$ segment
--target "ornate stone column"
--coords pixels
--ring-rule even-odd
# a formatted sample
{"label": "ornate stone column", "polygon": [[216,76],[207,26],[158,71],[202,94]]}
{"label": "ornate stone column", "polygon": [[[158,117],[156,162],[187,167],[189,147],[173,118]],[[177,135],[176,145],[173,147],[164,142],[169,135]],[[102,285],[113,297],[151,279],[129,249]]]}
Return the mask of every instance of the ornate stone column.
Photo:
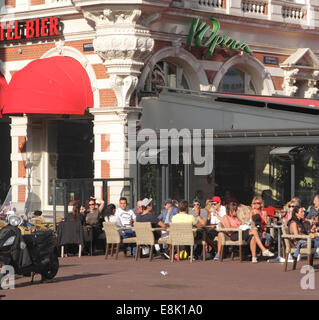
{"label": "ornate stone column", "polygon": [[137,85],[141,69],[147,56],[152,52],[154,45],[154,41],[151,37],[149,30],[143,26],[136,23],[141,15],[141,10],[137,9],[131,10],[116,10],[106,9],[100,14],[84,11],[84,16],[95,23],[96,29],[96,37],[93,42],[95,52],[102,58],[110,76],[109,83],[116,95],[117,101],[117,107],[122,108],[129,107],[131,96]]}
{"label": "ornate stone column", "polygon": [[[117,10],[112,9],[83,11],[84,17],[95,24],[96,36],[93,42],[94,50],[102,59],[107,71],[109,78],[105,80],[116,95],[117,104],[112,107],[103,107],[91,109],[94,119],[95,151],[94,150],[95,178],[113,178],[136,177],[136,170],[135,161],[130,161],[128,146],[128,124],[139,119],[142,110],[136,107],[132,95],[136,88],[141,70],[147,57],[153,50],[154,42],[147,28],[136,23],[141,15],[141,10],[137,9]],[[108,190],[108,202],[118,203],[120,196],[129,196],[129,190],[127,184],[118,182],[112,184]],[[95,192],[98,197],[100,188],[96,185]]]}

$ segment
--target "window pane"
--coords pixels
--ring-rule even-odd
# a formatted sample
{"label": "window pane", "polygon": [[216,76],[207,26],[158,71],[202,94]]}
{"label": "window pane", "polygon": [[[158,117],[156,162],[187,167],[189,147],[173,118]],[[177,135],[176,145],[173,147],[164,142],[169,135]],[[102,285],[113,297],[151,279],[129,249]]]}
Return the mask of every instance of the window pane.
{"label": "window pane", "polygon": [[218,91],[223,92],[241,93],[245,93],[245,77],[244,73],[240,70],[233,68],[229,68],[223,79],[220,84]]}

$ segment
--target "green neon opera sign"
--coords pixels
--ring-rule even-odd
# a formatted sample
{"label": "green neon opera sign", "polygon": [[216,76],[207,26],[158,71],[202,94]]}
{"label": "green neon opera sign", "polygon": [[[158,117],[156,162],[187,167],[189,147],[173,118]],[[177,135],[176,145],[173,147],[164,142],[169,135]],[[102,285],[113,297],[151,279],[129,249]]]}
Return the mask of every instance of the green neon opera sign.
{"label": "green neon opera sign", "polygon": [[194,38],[194,42],[196,46],[201,48],[208,47],[208,50],[206,54],[206,58],[211,57],[213,53],[216,46],[219,46],[223,48],[228,48],[232,50],[240,50],[245,52],[249,54],[252,52],[248,46],[245,41],[238,41],[232,38],[228,35],[223,36],[218,34],[220,28],[220,24],[216,19],[212,18],[210,20],[213,24],[209,25],[205,22],[199,22],[199,18],[194,18],[191,26],[187,40],[187,46],[191,46]]}

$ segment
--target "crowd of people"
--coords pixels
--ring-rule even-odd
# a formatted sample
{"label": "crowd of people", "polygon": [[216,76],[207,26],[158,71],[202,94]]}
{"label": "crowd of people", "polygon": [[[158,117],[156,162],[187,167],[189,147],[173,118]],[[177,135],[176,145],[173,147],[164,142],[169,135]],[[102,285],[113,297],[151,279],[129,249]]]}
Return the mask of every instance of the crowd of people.
{"label": "crowd of people", "polygon": [[[268,191],[260,196],[253,197],[250,207],[238,204],[237,200],[228,193],[221,199],[218,195],[206,200],[196,197],[190,205],[185,199],[178,202],[171,199],[166,200],[159,215],[155,215],[153,211],[153,201],[150,197],[137,201],[136,207],[132,209],[128,208],[128,203],[125,197],[120,197],[118,209],[113,203],[106,205],[102,199],[95,199],[92,195],[88,202],[88,208],[78,203],[74,203],[72,212],[67,216],[66,221],[80,220],[84,224],[91,225],[93,232],[93,246],[97,240],[102,233],[102,222],[114,222],[119,227],[133,227],[135,222],[150,222],[153,227],[160,227],[164,230],[154,232],[155,239],[168,236],[168,229],[172,223],[189,223],[198,228],[205,228],[207,236],[206,258],[219,259],[222,253],[221,238],[222,234],[218,229],[220,225],[226,228],[238,228],[244,225],[243,232],[243,239],[247,241],[250,250],[252,263],[257,263],[257,248],[266,257],[271,257],[275,254],[271,250],[274,240],[269,231],[270,216],[265,209],[265,202],[268,207],[278,205],[272,197]],[[282,223],[288,226],[290,234],[298,235],[302,234],[306,235],[311,234],[313,247],[319,248],[319,195],[315,195],[313,205],[309,207],[307,211],[301,207],[300,199],[296,196],[289,201],[281,212]],[[162,245],[155,245],[156,253],[169,259],[168,246]],[[119,230],[121,238],[135,237],[135,232],[131,229]],[[202,259],[202,245],[196,245],[194,252],[195,259]],[[292,258],[297,258],[300,249],[306,245],[306,241],[302,239],[296,242],[298,249]],[[238,241],[238,231],[226,232],[232,241]],[[136,246],[131,245],[131,255],[136,256]],[[202,236],[202,232],[197,232],[194,237],[198,239]],[[195,196],[202,196],[198,192]],[[246,210],[243,214],[243,206]]]}

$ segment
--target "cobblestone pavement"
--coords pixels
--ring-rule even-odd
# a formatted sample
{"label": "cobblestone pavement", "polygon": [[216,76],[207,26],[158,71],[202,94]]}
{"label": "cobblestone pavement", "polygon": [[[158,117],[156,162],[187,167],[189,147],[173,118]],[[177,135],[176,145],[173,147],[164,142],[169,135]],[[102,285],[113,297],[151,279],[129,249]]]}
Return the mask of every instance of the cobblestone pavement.
{"label": "cobblestone pavement", "polygon": [[[105,260],[103,255],[95,256],[69,257],[60,259],[60,268],[56,277],[50,283],[40,283],[40,275],[35,276],[35,284],[30,284],[30,278],[17,278],[14,290],[0,290],[1,300],[24,299],[43,299],[47,300],[66,299],[90,299],[94,300],[105,299],[125,299],[142,299],[146,300],[153,299],[202,299],[206,300],[221,299],[319,299],[319,270],[315,268],[315,290],[301,290],[301,279],[306,275],[301,273],[301,267],[306,264],[305,260],[298,262],[296,271],[292,271],[292,263],[288,265],[288,272],[283,272],[283,264],[271,264],[264,261],[254,264],[248,261],[241,262],[237,260],[232,261],[228,258],[222,262],[209,260],[205,262],[199,261],[191,262],[187,261],[176,261],[172,263],[159,257],[150,262],[147,258],[136,262],[133,258],[126,258],[120,253],[119,259],[115,261],[114,257]],[[319,260],[315,259],[314,264],[319,264]]]}

